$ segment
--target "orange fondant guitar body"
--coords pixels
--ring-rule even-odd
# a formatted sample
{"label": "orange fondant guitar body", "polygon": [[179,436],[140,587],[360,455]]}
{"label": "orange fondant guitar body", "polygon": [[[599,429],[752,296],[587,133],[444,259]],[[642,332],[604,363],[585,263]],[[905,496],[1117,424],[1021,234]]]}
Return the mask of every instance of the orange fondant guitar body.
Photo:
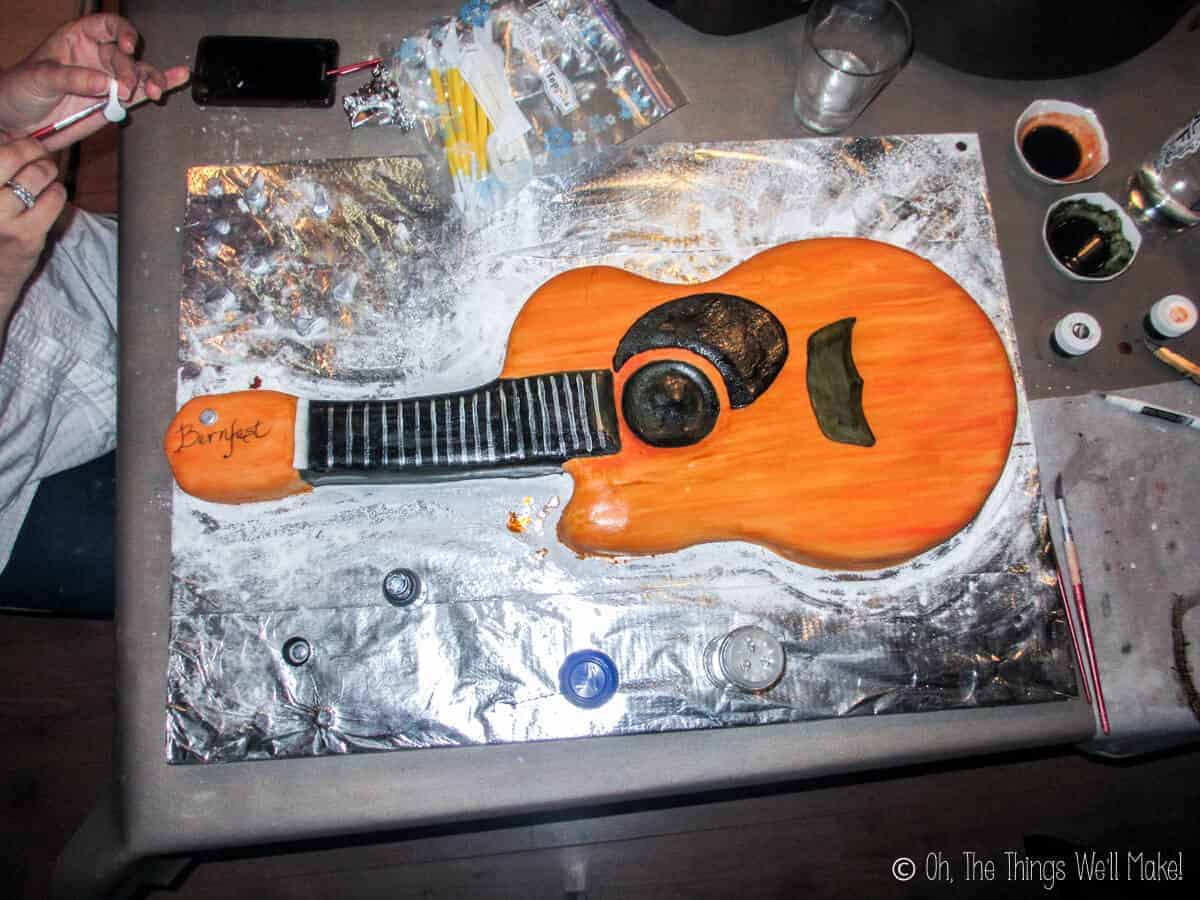
{"label": "orange fondant guitar body", "polygon": [[1010,364],[999,336],[982,310],[953,280],[916,254],[862,239],[818,239],[776,246],[702,286],[658,283],[607,266],[572,270],[550,280],[530,297],[513,326],[500,379],[463,393],[385,401],[327,402],[262,391],[196,397],[180,410],[165,435],[164,449],[182,489],[216,503],[275,499],[330,482],[417,481],[532,474],[563,469],[574,478],[574,493],[559,522],[559,539],[582,554],[653,554],[711,541],[742,540],[760,544],[792,560],[825,568],[866,569],[899,563],[950,538],[978,513],[1005,465],[1014,429],[1017,399]]}

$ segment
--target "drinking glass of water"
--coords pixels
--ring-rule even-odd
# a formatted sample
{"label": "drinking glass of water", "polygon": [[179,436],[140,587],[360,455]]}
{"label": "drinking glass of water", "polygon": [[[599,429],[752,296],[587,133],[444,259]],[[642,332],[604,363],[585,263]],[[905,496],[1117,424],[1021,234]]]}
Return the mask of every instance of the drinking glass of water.
{"label": "drinking glass of water", "polygon": [[1130,182],[1127,207],[1139,227],[1154,226],[1169,231],[1193,227],[1200,223],[1200,113],[1197,113],[1184,127],[1174,134],[1155,152],[1148,156],[1137,170]]}
{"label": "drinking glass of water", "polygon": [[891,80],[909,58],[912,46],[912,31],[907,15],[895,0],[815,0],[807,14],[804,38],[799,56],[799,71],[794,98],[795,114],[807,128],[822,134],[838,133],[851,125],[874,98]]}

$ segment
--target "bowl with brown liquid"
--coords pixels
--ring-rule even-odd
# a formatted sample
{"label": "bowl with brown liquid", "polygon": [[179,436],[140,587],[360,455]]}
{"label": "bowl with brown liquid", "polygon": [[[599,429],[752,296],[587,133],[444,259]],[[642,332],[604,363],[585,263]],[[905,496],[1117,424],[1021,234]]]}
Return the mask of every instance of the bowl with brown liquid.
{"label": "bowl with brown liquid", "polygon": [[1024,168],[1036,179],[1053,184],[1072,184],[1088,180],[1104,169],[1109,161],[1109,148],[1102,125],[1093,110],[1066,101],[1052,100],[1036,100],[1018,118],[1014,127],[1014,148]]}
{"label": "bowl with brown liquid", "polygon": [[1115,200],[1105,193],[1081,193],[1062,198],[1049,207],[1043,223],[1043,243],[1055,267],[1072,279],[1080,281],[1109,281],[1124,273],[1132,263],[1141,243],[1141,236],[1133,222]]}

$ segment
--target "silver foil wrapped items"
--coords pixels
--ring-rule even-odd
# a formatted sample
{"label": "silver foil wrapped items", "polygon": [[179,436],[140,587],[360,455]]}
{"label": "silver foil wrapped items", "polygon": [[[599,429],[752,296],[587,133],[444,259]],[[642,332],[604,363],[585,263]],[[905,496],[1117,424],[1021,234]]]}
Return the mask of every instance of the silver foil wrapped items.
{"label": "silver foil wrapped items", "polygon": [[369,80],[343,99],[343,108],[352,129],[368,125],[381,126],[396,126],[406,133],[416,126],[416,119],[404,99],[399,85],[393,77],[389,67],[382,63],[373,66]]}

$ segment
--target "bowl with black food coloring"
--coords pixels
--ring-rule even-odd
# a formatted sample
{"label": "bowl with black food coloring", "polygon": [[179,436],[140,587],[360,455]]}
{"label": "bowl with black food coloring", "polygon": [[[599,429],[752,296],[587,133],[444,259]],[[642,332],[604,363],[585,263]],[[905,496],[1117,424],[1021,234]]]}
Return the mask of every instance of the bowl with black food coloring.
{"label": "bowl with black food coloring", "polygon": [[1070,102],[1055,100],[1036,100],[1019,116],[1014,127],[1014,148],[1023,167],[1036,179],[1053,184],[1072,184],[1088,180],[1104,169],[1109,161],[1109,149],[1104,130],[1094,111]]}
{"label": "bowl with black food coloring", "polygon": [[1043,243],[1055,267],[1074,280],[1092,282],[1113,280],[1127,270],[1136,255],[1141,243],[1141,236],[1133,222],[1117,202],[1105,193],[1084,193],[1071,195],[1053,203],[1046,212],[1043,228]]}

